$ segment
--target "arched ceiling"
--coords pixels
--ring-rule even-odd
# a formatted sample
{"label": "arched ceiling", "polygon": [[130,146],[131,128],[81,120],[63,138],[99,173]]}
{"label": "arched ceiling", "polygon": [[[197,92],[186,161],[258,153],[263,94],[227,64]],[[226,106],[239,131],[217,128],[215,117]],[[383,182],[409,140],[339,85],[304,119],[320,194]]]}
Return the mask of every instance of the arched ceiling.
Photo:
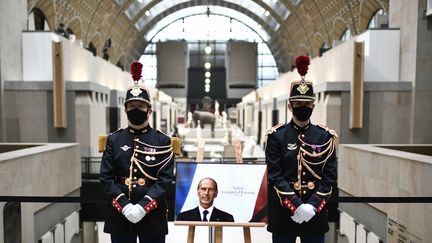
{"label": "arched ceiling", "polygon": [[28,0],[28,14],[36,7],[44,13],[53,32],[61,22],[75,33],[79,33],[78,37],[86,47],[97,35],[99,39],[98,48],[107,40],[111,40],[114,49],[110,51],[110,61],[115,64],[121,59],[126,68],[131,61],[139,58],[147,44],[145,38],[154,25],[164,18],[181,10],[196,6],[203,6],[203,12],[207,11],[205,7],[220,6],[234,10],[253,19],[266,31],[269,38],[266,42],[274,56],[280,72],[287,72],[292,65],[296,56],[302,54],[317,56],[320,48],[325,44],[331,48],[345,30],[349,28],[353,35],[359,34],[365,30],[370,19],[378,9],[383,9],[387,14],[390,0]]}

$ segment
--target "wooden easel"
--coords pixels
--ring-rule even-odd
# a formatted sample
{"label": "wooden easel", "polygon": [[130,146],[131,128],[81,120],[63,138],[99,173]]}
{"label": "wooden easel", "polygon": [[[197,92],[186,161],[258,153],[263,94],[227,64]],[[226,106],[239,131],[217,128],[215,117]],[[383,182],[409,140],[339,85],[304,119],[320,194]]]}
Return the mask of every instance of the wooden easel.
{"label": "wooden easel", "polygon": [[[223,222],[212,222],[192,221],[175,221],[174,224],[175,225],[189,226],[188,231],[188,236],[187,243],[194,243],[195,233],[195,226],[205,226],[214,227],[214,242],[212,241],[210,243],[222,243],[222,227],[243,227],[243,232],[245,243],[251,243],[251,238],[250,227],[264,227],[266,223],[245,223]],[[213,237],[210,238],[213,239]]]}

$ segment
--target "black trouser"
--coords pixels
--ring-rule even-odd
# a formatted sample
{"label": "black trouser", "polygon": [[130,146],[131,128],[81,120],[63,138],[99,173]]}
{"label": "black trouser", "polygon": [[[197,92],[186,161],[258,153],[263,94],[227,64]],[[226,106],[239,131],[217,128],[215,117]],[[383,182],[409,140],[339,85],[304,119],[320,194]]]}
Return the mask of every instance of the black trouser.
{"label": "black trouser", "polygon": [[[273,233],[272,236],[273,243],[295,243],[296,241],[297,235],[293,234],[283,234]],[[308,234],[310,235],[305,235],[299,236],[301,240],[301,243],[324,243],[324,234]]]}
{"label": "black trouser", "polygon": [[165,243],[165,235],[158,236],[139,234],[111,234],[111,242],[114,243],[135,243],[137,242],[137,238],[139,238],[140,243]]}

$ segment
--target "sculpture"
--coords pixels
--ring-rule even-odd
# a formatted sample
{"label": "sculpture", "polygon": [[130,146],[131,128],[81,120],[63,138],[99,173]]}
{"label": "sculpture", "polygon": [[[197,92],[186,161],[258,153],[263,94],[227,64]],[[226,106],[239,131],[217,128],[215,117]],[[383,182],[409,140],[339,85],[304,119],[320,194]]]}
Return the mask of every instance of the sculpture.
{"label": "sculpture", "polygon": [[200,127],[203,128],[204,126],[204,124],[210,124],[211,126],[211,130],[214,131],[215,117],[216,116],[212,113],[207,111],[194,111],[192,115],[192,118],[195,124],[195,127],[199,126],[198,125],[198,121],[200,121]]}

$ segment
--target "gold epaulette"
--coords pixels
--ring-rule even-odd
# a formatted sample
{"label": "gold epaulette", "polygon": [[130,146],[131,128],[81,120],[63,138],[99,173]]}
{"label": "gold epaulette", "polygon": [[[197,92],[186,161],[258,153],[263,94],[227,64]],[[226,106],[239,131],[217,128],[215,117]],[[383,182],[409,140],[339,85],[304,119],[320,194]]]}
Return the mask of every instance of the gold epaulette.
{"label": "gold epaulette", "polygon": [[105,151],[107,140],[108,135],[104,134],[102,134],[98,136],[98,152],[101,153]]}
{"label": "gold epaulette", "polygon": [[[105,151],[106,147],[107,139],[108,135],[106,134],[102,134],[98,136],[98,151],[99,153],[103,153]],[[115,133],[122,130],[122,128],[120,128],[114,132],[112,133]]]}
{"label": "gold epaulette", "polygon": [[173,152],[176,156],[180,156],[182,153],[181,149],[182,143],[181,139],[177,137],[171,137],[171,144],[173,151]]}
{"label": "gold epaulette", "polygon": [[332,129],[322,124],[318,124],[317,126],[325,130],[331,134],[332,136],[337,137],[338,137],[338,136],[335,130]]}
{"label": "gold epaulette", "polygon": [[280,123],[276,125],[268,129],[267,128],[266,135],[274,133],[277,129],[284,125],[284,123]]}

